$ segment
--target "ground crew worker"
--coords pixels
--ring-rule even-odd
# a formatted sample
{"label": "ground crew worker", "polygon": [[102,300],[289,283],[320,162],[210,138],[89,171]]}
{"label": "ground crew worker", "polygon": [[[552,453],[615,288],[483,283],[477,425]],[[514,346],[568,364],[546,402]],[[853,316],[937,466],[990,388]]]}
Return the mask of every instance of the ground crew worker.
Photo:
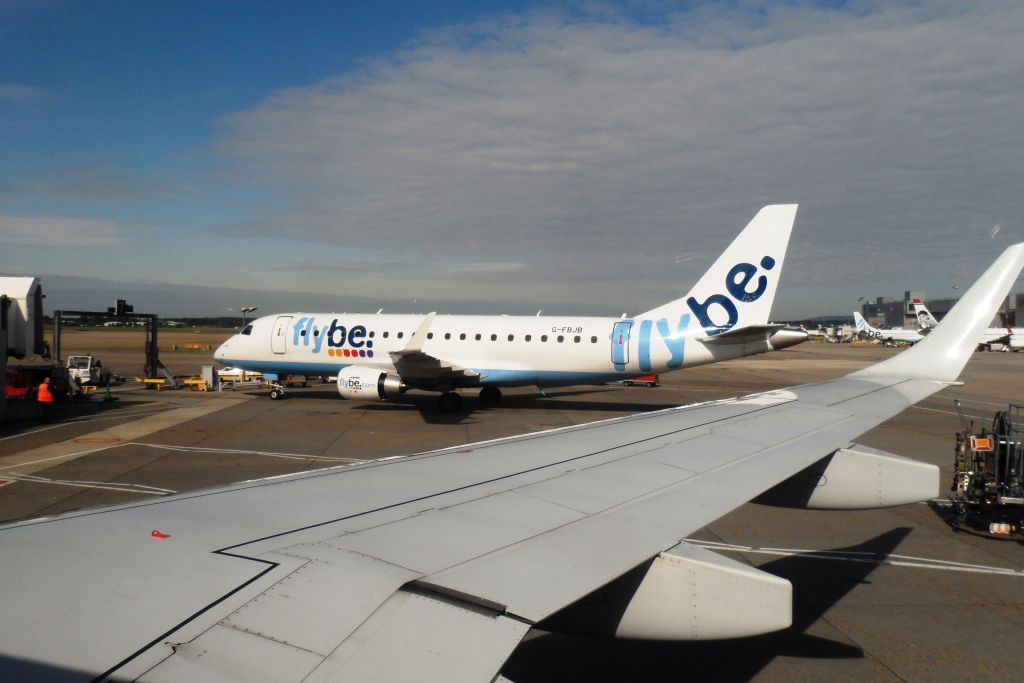
{"label": "ground crew worker", "polygon": [[41,418],[44,423],[50,422],[50,408],[54,401],[54,397],[50,387],[50,378],[46,377],[37,389],[37,400],[40,406],[41,414]]}

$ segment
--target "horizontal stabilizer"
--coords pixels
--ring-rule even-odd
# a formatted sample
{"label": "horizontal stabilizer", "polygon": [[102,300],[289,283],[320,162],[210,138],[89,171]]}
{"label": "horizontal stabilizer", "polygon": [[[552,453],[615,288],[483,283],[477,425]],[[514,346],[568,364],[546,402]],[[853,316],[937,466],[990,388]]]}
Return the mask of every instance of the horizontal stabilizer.
{"label": "horizontal stabilizer", "polygon": [[762,325],[751,325],[742,327],[734,328],[714,336],[697,337],[697,341],[707,344],[728,344],[743,343],[760,340],[765,340],[775,332],[784,328],[786,326],[779,324],[766,324]]}
{"label": "horizontal stabilizer", "polygon": [[732,329],[717,335],[696,338],[699,341],[707,345],[732,345],[749,344],[761,342],[770,345],[770,350],[777,350],[801,343],[808,339],[807,331],[778,324],[765,324],[763,325],[753,325]]}
{"label": "horizontal stabilizer", "polygon": [[853,443],[849,448],[842,448],[775,486],[756,498],[754,502],[781,507],[842,510],[882,508],[914,503],[936,497],[940,487],[940,471],[936,466]]}

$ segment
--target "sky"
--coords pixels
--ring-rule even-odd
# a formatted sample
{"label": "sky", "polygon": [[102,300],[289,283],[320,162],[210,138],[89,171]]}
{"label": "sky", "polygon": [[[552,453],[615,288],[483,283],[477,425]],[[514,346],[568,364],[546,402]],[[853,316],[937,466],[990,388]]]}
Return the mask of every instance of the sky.
{"label": "sky", "polygon": [[851,312],[859,299],[922,292],[935,299],[958,295],[1008,245],[1024,239],[1024,5],[1016,2],[563,2],[172,2],[0,0],[0,274],[41,276],[48,309],[106,308],[116,296],[162,316],[237,314],[241,306],[260,306],[260,314],[291,310],[487,313],[634,314],[683,295],[762,206],[772,203],[801,204],[772,317],[780,320]]}

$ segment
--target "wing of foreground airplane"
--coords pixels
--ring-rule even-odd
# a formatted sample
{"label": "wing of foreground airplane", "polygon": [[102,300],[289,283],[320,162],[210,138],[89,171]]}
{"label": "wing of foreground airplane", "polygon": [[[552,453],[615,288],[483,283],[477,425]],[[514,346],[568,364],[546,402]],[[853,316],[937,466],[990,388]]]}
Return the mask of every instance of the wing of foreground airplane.
{"label": "wing of foreground airplane", "polygon": [[925,341],[885,362],[832,381],[433,452],[396,460],[330,469],[10,525],[0,529],[0,587],[6,614],[0,625],[0,667],[11,680],[57,679],[227,680],[490,681],[532,624],[570,612],[579,599],[629,573],[637,577],[614,610],[614,636],[674,639],[737,636],[783,628],[790,622],[789,583],[679,540],[750,499],[811,507],[877,507],[930,497],[938,490],[937,468],[850,444],[852,439],[956,379],[988,321],[1024,264],[1024,244],[1008,248]]}

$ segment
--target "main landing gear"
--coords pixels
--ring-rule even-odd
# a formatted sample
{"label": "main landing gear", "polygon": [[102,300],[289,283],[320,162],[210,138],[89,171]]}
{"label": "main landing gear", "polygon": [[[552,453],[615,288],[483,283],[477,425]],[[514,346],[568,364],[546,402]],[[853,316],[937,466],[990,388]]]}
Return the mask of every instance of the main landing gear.
{"label": "main landing gear", "polygon": [[479,393],[479,400],[484,407],[488,407],[495,406],[501,403],[502,393],[498,387],[488,385],[482,388]]}
{"label": "main landing gear", "polygon": [[448,391],[441,394],[438,399],[438,407],[441,412],[448,413],[456,412],[461,409],[462,401],[461,395],[457,393]]}
{"label": "main landing gear", "polygon": [[280,400],[285,398],[285,393],[284,386],[279,384],[271,384],[270,386],[271,388],[269,396],[272,400]]}

